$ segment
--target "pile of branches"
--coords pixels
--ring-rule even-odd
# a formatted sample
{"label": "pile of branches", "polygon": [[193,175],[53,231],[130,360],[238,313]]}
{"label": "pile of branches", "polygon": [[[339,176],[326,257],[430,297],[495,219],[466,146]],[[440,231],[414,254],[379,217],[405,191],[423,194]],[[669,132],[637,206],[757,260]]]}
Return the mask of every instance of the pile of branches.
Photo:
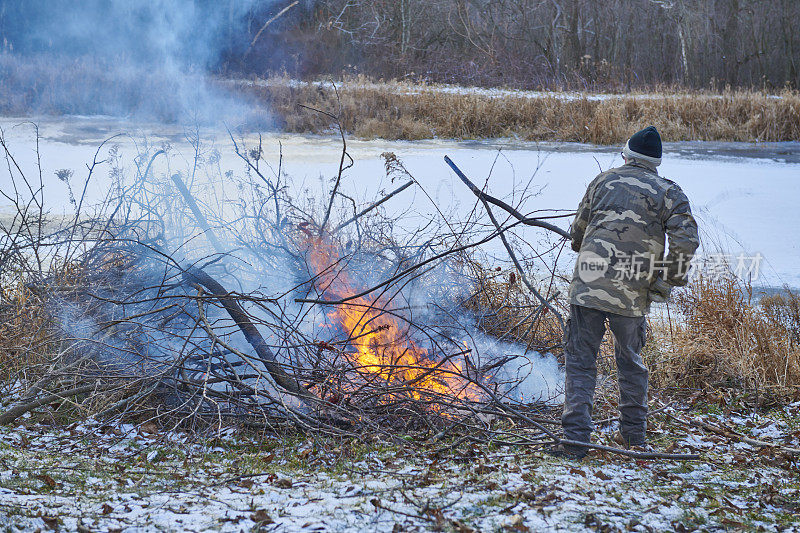
{"label": "pile of branches", "polygon": [[[546,229],[561,237],[553,247],[564,246],[564,231],[542,219],[529,217],[479,189],[448,159],[450,165],[475,194],[492,224],[480,224],[477,217],[456,232],[451,221],[399,241],[378,207],[417,183],[393,154],[385,154],[386,170],[404,183],[365,207],[342,194],[340,184],[349,161],[344,136],[341,162],[325,202],[299,202],[290,196],[282,169],[264,163],[261,144],[249,150],[231,135],[234,149],[246,168],[235,200],[215,203],[215,191],[203,191],[189,173],[158,176],[159,162],[169,156],[164,150],[139,154],[134,177],[127,182],[114,159],[100,161],[98,148],[79,196],[70,191],[75,214],[60,218],[47,215],[42,177],[31,180],[2,141],[14,192],[2,192],[16,210],[1,226],[0,277],[5,344],[0,349],[5,396],[14,400],[0,409],[0,424],[9,424],[44,406],[55,420],[92,416],[99,419],[115,417],[192,429],[209,429],[231,423],[275,432],[300,430],[355,437],[369,431],[395,439],[404,431],[421,432],[436,439],[459,434],[459,441],[542,446],[564,442],[551,428],[554,419],[542,417],[552,398],[520,398],[518,388],[525,380],[526,366],[514,361],[525,355],[507,350],[495,319],[493,337],[487,336],[474,304],[488,285],[476,281],[471,251],[495,238],[501,240],[529,297],[523,304],[502,302],[491,312],[518,313],[530,340],[541,327],[552,343],[552,328],[563,323],[554,286],[543,293],[529,280],[508,236],[510,229],[524,225]],[[104,200],[87,208],[86,191],[99,166],[109,164],[115,181]],[[519,342],[518,334],[506,327],[505,340]],[[491,350],[475,338],[494,339]],[[499,209],[508,217],[501,221],[492,209]],[[225,174],[225,186],[235,179]]]}

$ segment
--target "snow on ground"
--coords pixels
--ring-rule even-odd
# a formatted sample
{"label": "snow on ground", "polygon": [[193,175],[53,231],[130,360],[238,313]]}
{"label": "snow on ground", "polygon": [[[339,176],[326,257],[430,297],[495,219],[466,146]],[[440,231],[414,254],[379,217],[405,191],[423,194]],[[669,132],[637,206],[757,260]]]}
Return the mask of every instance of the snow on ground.
{"label": "snow on ground", "polygon": [[[463,220],[474,204],[475,199],[446,165],[442,156],[449,155],[475,182],[527,212],[539,210],[574,210],[592,178],[599,172],[621,164],[619,149],[567,143],[531,143],[509,139],[466,142],[434,140],[418,141],[348,140],[348,149],[355,162],[343,181],[342,190],[364,204],[399,185],[386,176],[381,153],[394,151],[425,190],[413,187],[386,204],[387,213],[400,219],[399,225],[414,230],[440,211],[453,220]],[[666,145],[661,174],[679,183],[692,201],[709,254],[722,250],[732,255],[761,253],[764,258],[756,284],[800,287],[800,237],[784,228],[800,227],[800,143],[747,144],[690,142]],[[79,194],[98,145],[113,134],[124,132],[98,152],[98,161],[107,158],[110,152],[118,156],[129,174],[136,151],[168,147],[169,159],[155,161],[153,173],[159,175],[175,172],[196,175],[194,192],[210,183],[230,198],[239,194],[225,172],[243,175],[243,163],[235,156],[227,131],[216,129],[200,130],[202,164],[197,172],[193,167],[194,148],[187,141],[188,130],[175,126],[133,124],[111,118],[69,117],[39,119],[43,180],[51,209],[68,211],[67,186],[55,176],[56,169],[73,169],[72,188]],[[324,199],[338,167],[341,145],[337,137],[268,133],[262,135],[264,159],[276,169],[281,149],[283,154],[283,171],[291,178],[290,185],[299,195],[308,194]],[[20,119],[4,118],[0,124],[9,147],[30,176],[36,176],[33,129]],[[87,188],[87,201],[97,201],[108,189],[110,167],[101,165]],[[525,230],[519,234],[534,243],[540,238],[541,230]],[[4,192],[13,189],[6,173],[1,173],[0,187]],[[255,147],[258,138],[251,134],[243,138],[249,147]],[[0,199],[0,216],[9,212],[8,202]],[[499,243],[489,250],[504,258]],[[564,266],[572,263],[573,255],[563,254]],[[558,222],[566,228],[569,219]]]}
{"label": "snow on ground", "polygon": [[[597,452],[580,462],[552,458],[534,450],[475,447],[452,450],[397,445],[369,439],[365,442],[246,436],[226,430],[207,440],[190,440],[181,432],[161,432],[152,425],[105,425],[90,421],[59,428],[29,421],[15,428],[0,428],[0,531],[29,531],[61,528],[71,531],[380,531],[640,531],[744,529],[766,531],[800,531],[800,486],[796,463],[770,451],[682,427],[668,426],[660,419],[651,425],[651,439],[662,444],[673,441],[675,449],[700,451],[701,462],[637,461]],[[773,428],[758,434],[772,442],[796,447],[800,441],[797,405],[765,414],[736,414],[737,430],[747,433],[748,427]],[[668,408],[669,414],[721,424],[731,417]],[[597,439],[606,441],[612,427],[599,431]]]}
{"label": "snow on ground", "polygon": [[[614,99],[661,99],[679,96],[655,93],[592,93],[573,91],[540,91],[500,88],[488,88],[447,84],[392,82],[375,82],[363,79],[336,82],[336,88],[350,90],[377,90],[394,94],[413,95],[428,93],[481,96],[491,98],[519,98],[536,99],[551,98],[568,101],[577,100],[600,101]],[[239,86],[282,87],[281,86],[296,88],[309,87],[332,89],[333,85],[330,81],[306,81],[284,78],[272,78],[268,79],[232,79],[222,80],[222,83]],[[724,98],[724,95],[706,95],[707,98]],[[771,98],[781,98],[777,94]]]}

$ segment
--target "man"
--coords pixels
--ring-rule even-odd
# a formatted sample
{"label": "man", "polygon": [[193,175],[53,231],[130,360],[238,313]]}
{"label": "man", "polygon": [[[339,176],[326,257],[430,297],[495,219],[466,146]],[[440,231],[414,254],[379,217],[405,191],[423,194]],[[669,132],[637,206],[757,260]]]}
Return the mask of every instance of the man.
{"label": "man", "polygon": [[[651,302],[663,302],[668,299],[672,287],[686,285],[688,263],[699,244],[697,228],[686,196],[677,184],[658,175],[656,168],[660,165],[662,153],[661,137],[655,127],[650,126],[634,134],[623,148],[624,165],[600,174],[589,185],[570,230],[573,250],[579,253],[569,293],[571,308],[565,338],[566,385],[562,423],[566,439],[588,442],[593,428],[591,416],[596,379],[596,358],[605,330],[606,320],[614,336],[620,395],[620,436],[626,447],[645,446],[646,440],[648,373],[640,353],[645,344],[646,318]],[[556,451],[557,455],[581,458],[586,454],[586,447],[560,446]],[[669,241],[669,250],[665,258],[665,234]]]}

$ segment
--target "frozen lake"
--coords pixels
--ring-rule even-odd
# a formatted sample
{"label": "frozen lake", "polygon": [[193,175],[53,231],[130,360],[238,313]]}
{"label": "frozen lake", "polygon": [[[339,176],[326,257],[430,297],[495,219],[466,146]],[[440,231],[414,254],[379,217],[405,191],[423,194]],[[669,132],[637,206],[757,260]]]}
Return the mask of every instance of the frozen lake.
{"label": "frozen lake", "polygon": [[[488,191],[516,205],[527,188],[520,211],[574,210],[591,180],[599,172],[621,164],[619,148],[581,145],[572,143],[530,143],[507,139],[488,141],[349,141],[347,148],[355,163],[343,180],[343,192],[362,202],[370,202],[380,190],[389,191],[401,184],[386,177],[381,153],[395,152],[428,194],[413,186],[385,204],[389,214],[405,212],[404,219],[421,221],[440,210],[455,220],[463,220],[476,201],[442,160],[447,154],[480,186],[488,183]],[[794,229],[800,226],[800,143],[768,143],[764,144],[691,142],[667,144],[660,174],[679,183],[689,197],[699,223],[707,253],[719,252],[764,256],[758,285],[800,287],[800,238]],[[153,149],[168,147],[168,158],[155,161],[154,175],[178,172],[191,175],[196,148],[187,140],[199,132],[202,164],[194,183],[200,187],[205,176],[223,177],[228,170],[243,175],[244,163],[235,155],[226,129],[191,131],[175,126],[136,124],[96,117],[63,117],[39,119],[40,151],[47,202],[54,212],[70,210],[65,185],[54,175],[57,169],[73,169],[72,186],[78,192],[99,144],[112,135],[123,133],[100,149],[97,160],[105,160],[113,149],[124,167],[131,167],[137,151],[148,145]],[[262,133],[264,159],[276,167],[282,149],[284,171],[292,178],[292,188],[324,197],[338,166],[341,144],[337,136],[314,136],[276,133]],[[2,118],[0,123],[7,145],[29,177],[37,174],[34,129],[22,119]],[[110,166],[101,164],[87,190],[87,201],[97,201],[108,189]],[[13,190],[7,170],[0,172],[0,190],[9,195]],[[530,228],[519,234],[536,241],[542,231]],[[249,149],[259,142],[257,135],[243,136]],[[0,197],[0,214],[9,212],[8,201]],[[557,219],[562,227],[568,227],[568,219]],[[562,260],[568,266],[571,255]]]}

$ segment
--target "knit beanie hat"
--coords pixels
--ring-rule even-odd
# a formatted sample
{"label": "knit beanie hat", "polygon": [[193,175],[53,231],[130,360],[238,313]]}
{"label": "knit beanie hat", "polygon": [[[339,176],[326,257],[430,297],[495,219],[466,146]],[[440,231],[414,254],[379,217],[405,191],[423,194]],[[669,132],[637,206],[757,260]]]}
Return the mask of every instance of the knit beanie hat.
{"label": "knit beanie hat", "polygon": [[628,140],[623,150],[623,155],[627,158],[631,158],[643,160],[651,163],[657,166],[661,164],[662,150],[662,144],[660,135],[654,126],[650,126],[637,132]]}

